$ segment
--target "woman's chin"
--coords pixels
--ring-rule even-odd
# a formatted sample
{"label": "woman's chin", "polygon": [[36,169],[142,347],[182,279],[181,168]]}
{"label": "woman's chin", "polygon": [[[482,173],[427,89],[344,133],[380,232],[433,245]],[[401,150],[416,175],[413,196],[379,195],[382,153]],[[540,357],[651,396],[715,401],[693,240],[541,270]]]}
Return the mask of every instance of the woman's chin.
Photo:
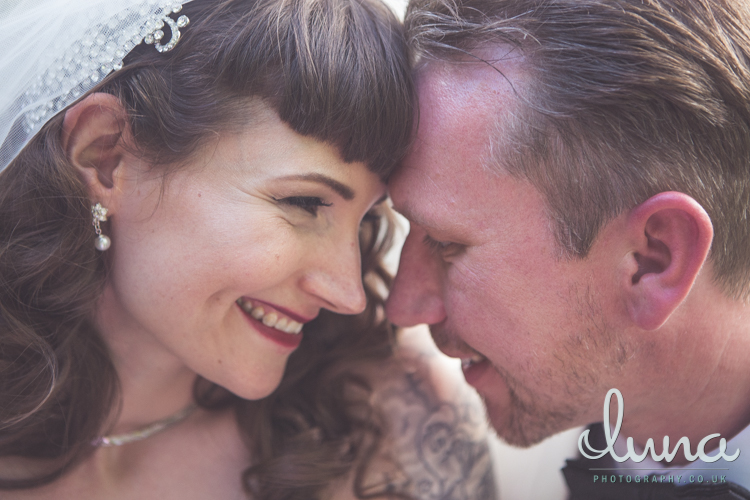
{"label": "woman's chin", "polygon": [[216,381],[216,383],[241,398],[249,400],[257,400],[265,398],[275,391],[279,386],[283,376],[284,366],[279,369],[268,370],[262,374],[255,373],[239,380],[236,376],[240,372],[235,372],[232,377],[221,381]]}

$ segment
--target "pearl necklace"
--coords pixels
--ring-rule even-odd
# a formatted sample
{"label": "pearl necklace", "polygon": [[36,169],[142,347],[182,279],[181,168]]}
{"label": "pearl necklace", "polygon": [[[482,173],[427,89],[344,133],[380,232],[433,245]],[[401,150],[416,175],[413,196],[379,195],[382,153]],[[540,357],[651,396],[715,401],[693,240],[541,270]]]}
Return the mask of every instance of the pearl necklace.
{"label": "pearl necklace", "polygon": [[195,403],[191,403],[190,405],[176,413],[161,420],[155,422],[139,430],[122,434],[105,436],[98,438],[92,442],[92,446],[105,447],[120,446],[126,444],[142,440],[167,429],[183,421],[193,413],[197,407]]}

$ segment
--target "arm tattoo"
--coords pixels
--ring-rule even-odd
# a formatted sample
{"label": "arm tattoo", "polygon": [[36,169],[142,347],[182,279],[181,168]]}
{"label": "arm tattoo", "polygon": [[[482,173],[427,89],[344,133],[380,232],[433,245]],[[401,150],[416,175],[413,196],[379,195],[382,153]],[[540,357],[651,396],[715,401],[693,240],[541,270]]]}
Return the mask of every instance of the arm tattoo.
{"label": "arm tattoo", "polygon": [[496,498],[496,490],[487,440],[488,434],[485,413],[479,397],[464,385],[450,401],[440,400],[425,373],[429,368],[425,365],[407,373],[400,369],[397,376],[385,375],[386,381],[379,381],[380,387],[376,387],[373,404],[378,408],[386,422],[386,431],[376,452],[366,464],[359,490],[365,498],[379,497],[412,498],[416,500],[491,500]]}

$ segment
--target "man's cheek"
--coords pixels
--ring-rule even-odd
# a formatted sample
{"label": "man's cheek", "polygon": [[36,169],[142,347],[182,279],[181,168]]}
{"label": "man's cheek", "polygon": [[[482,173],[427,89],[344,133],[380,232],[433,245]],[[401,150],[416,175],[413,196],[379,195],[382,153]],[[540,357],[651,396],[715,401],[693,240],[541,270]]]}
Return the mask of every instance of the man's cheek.
{"label": "man's cheek", "polygon": [[448,269],[447,278],[445,282],[445,291],[448,302],[453,304],[456,311],[460,311],[468,317],[462,318],[473,322],[482,321],[489,321],[493,315],[499,314],[505,306],[504,293],[504,279],[498,275],[483,269],[481,264],[470,265],[458,261]]}
{"label": "man's cheek", "polygon": [[457,293],[470,295],[482,292],[494,288],[493,284],[497,281],[491,278],[492,272],[484,268],[481,263],[464,256],[455,260],[448,265],[446,269],[446,282],[449,289]]}

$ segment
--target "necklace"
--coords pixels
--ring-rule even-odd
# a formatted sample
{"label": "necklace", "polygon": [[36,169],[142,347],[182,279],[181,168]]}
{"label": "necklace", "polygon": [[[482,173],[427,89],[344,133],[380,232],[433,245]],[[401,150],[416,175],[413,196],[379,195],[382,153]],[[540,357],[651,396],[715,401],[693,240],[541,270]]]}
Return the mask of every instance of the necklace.
{"label": "necklace", "polygon": [[167,429],[181,422],[191,415],[197,407],[195,403],[191,403],[189,406],[172,415],[151,424],[141,429],[127,433],[105,436],[98,438],[92,442],[92,446],[105,447],[120,446],[126,444],[142,440]]}

